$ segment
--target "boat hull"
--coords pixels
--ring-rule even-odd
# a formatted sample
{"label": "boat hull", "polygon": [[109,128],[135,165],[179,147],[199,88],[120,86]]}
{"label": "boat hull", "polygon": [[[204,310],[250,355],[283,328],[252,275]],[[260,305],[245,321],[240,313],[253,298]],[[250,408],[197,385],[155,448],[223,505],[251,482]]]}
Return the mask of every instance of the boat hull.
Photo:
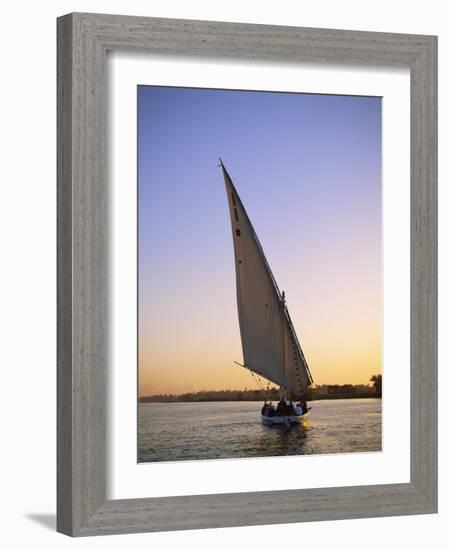
{"label": "boat hull", "polygon": [[268,425],[283,425],[287,426],[293,424],[297,424],[301,422],[305,418],[308,416],[308,412],[301,415],[289,415],[267,416],[261,415],[262,420],[263,424]]}

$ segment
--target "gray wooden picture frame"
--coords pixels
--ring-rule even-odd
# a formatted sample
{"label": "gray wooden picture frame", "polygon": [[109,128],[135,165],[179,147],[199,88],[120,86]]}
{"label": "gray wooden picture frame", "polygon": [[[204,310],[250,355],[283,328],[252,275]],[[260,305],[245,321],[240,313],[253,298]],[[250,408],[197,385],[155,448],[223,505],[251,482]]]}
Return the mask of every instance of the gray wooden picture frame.
{"label": "gray wooden picture frame", "polygon": [[[205,528],[431,513],[437,512],[437,37],[430,36],[304,28],[74,13],[58,18],[58,386],[57,530],[73,536]],[[108,362],[107,345],[107,249],[108,237],[106,157],[106,54],[107,50],[126,50],[182,55],[399,66],[409,67],[411,76],[411,263],[410,267],[411,285],[411,478],[409,483],[377,485],[117,500],[106,500],[106,386]]]}

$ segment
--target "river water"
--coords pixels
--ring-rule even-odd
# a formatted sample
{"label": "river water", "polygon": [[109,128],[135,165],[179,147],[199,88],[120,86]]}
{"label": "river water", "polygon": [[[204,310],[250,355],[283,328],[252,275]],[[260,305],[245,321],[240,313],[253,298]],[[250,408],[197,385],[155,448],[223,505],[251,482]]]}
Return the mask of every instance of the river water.
{"label": "river water", "polygon": [[381,399],[343,399],[315,401],[308,403],[312,408],[307,419],[302,424],[289,427],[280,426],[272,427],[262,425],[260,418],[261,402],[156,403],[139,403],[138,448],[138,462],[151,462],[294,455],[311,454],[324,454],[380,451],[382,446]]}

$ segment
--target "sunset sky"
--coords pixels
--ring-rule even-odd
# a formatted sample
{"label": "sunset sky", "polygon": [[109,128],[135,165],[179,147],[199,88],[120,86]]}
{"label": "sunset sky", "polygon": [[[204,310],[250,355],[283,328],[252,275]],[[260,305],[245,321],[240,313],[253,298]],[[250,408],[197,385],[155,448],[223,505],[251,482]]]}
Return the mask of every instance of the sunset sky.
{"label": "sunset sky", "polygon": [[218,157],[222,158],[248,212],[280,289],[285,290],[289,311],[316,384],[367,383],[372,374],[381,373],[382,333],[381,165],[381,98],[138,86],[139,207],[139,394],[179,393],[204,389],[233,389],[258,387],[249,372],[233,363],[242,359],[236,299],[234,257],[227,199]]}

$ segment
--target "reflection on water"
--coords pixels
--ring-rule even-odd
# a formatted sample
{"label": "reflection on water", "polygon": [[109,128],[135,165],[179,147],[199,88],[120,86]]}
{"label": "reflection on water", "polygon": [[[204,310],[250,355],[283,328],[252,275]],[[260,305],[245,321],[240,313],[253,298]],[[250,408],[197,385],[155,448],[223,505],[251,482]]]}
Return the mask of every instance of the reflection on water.
{"label": "reflection on water", "polygon": [[260,420],[261,402],[177,403],[164,404],[150,403],[139,404],[138,461],[143,462],[252,457],[381,451],[381,399],[351,399],[311,402],[312,409],[307,419],[301,424],[289,426],[264,426]]}

